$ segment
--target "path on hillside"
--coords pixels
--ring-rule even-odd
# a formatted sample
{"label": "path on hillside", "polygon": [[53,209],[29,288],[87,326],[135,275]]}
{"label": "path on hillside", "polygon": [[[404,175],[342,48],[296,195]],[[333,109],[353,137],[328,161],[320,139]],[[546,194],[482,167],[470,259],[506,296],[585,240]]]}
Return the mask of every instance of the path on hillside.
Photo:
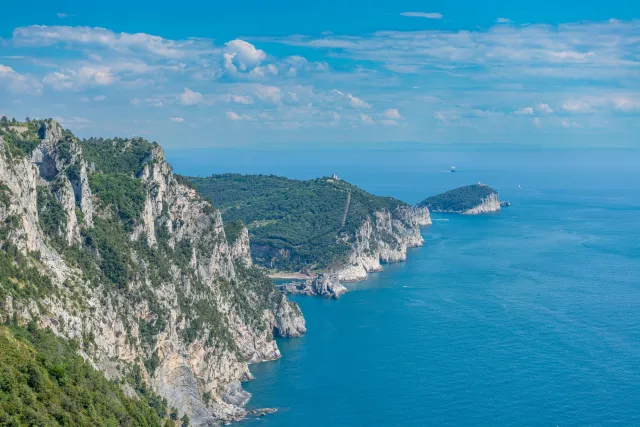
{"label": "path on hillside", "polygon": [[343,217],[341,223],[341,228],[343,228],[345,226],[346,220],[348,213],[350,205],[351,197],[351,193],[349,190],[347,193],[347,197],[346,201],[345,206]]}

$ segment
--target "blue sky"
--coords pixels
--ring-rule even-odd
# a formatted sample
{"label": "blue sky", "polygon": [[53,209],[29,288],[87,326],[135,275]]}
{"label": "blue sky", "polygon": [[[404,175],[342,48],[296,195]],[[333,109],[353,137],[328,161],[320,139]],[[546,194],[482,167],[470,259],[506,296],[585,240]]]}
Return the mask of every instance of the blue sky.
{"label": "blue sky", "polygon": [[507,1],[480,2],[468,1],[335,1],[155,2],[117,1],[96,5],[91,2],[26,2],[19,7],[25,12],[0,14],[0,113],[12,117],[54,117],[81,136],[140,135],[172,148],[291,144],[354,144],[386,142],[527,144],[561,146],[639,146],[640,127],[640,19],[640,2],[537,1],[530,3]]}

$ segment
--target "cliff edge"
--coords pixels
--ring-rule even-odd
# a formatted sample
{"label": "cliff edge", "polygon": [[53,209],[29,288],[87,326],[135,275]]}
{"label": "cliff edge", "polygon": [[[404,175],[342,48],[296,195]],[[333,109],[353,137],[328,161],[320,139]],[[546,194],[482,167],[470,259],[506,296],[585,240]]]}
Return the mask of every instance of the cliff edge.
{"label": "cliff edge", "polygon": [[0,321],[22,324],[35,323],[42,328],[50,328],[57,336],[80,343],[79,353],[109,379],[120,380],[134,373],[181,415],[187,414],[194,426],[244,418],[247,413],[242,406],[250,396],[239,385],[252,377],[247,364],[281,357],[273,335],[298,336],[305,333],[305,322],[297,305],[283,296],[260,270],[252,267],[247,228],[235,226],[233,241],[229,241],[220,211],[200,196],[192,186],[173,174],[160,146],[142,139],[79,139],[52,120],[21,123],[21,133],[7,127],[0,129],[0,256]]}

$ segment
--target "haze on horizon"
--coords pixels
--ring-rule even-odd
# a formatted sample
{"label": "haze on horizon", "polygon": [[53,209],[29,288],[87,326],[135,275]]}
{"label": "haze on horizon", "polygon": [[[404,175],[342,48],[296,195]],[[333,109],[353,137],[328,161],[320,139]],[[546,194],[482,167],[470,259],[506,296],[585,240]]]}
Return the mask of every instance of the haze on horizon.
{"label": "haze on horizon", "polygon": [[491,3],[480,6],[467,0],[427,5],[418,1],[356,3],[345,5],[332,0],[320,6],[283,1],[276,7],[253,1],[240,4],[183,5],[161,2],[151,9],[142,2],[113,2],[99,6],[82,4],[34,2],[21,6],[30,13],[4,13],[0,20],[0,115],[11,117],[52,117],[81,136],[142,136],[171,149],[246,146],[269,147],[277,143],[336,143],[347,144],[381,142],[546,144],[557,146],[638,146],[640,119],[640,6],[631,2],[608,2],[606,8],[571,1],[565,3],[537,2],[536,8]]}

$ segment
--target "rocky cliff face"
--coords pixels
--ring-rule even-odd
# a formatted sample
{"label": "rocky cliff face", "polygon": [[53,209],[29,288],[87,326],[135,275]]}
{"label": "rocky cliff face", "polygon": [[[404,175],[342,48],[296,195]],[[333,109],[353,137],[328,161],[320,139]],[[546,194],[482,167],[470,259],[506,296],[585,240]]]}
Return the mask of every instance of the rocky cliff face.
{"label": "rocky cliff face", "polygon": [[[37,147],[25,155],[17,154],[0,135],[0,242],[4,251],[15,251],[14,263],[37,272],[20,278],[10,277],[0,290],[0,320],[14,319],[23,324],[32,320],[60,335],[81,342],[81,354],[110,378],[125,377],[137,369],[151,387],[167,399],[169,406],[189,415],[194,425],[205,425],[222,420],[241,419],[246,413],[242,406],[248,398],[239,383],[252,377],[247,364],[281,357],[272,335],[298,336],[306,332],[300,309],[277,291],[263,274],[251,267],[247,230],[231,246],[227,242],[220,213],[188,186],[176,179],[157,144],[146,151],[135,170],[113,173],[88,160],[83,144],[53,121],[39,123]],[[134,140],[107,140],[109,152],[121,155],[140,151],[141,143]],[[139,212],[109,194],[121,187]]]}
{"label": "rocky cliff face", "polygon": [[406,260],[407,248],[422,246],[423,239],[420,233],[420,227],[430,225],[431,220],[428,208],[424,207],[418,207],[400,206],[392,212],[387,210],[375,212],[374,217],[368,217],[357,230],[353,239],[349,242],[352,248],[347,257],[347,262],[343,265],[335,268],[333,272],[341,282],[357,281],[365,279],[370,272],[383,270],[382,263],[398,262]]}
{"label": "rocky cliff face", "polygon": [[487,197],[483,198],[481,203],[474,207],[461,213],[471,215],[495,212],[500,211],[501,207],[501,203],[497,193],[490,193]]}
{"label": "rocky cliff face", "polygon": [[302,282],[296,282],[284,284],[279,286],[280,290],[287,294],[291,294],[315,296],[321,296],[326,298],[339,299],[339,297],[348,291],[339,281],[337,276],[328,274],[320,274],[315,277],[306,279]]}

